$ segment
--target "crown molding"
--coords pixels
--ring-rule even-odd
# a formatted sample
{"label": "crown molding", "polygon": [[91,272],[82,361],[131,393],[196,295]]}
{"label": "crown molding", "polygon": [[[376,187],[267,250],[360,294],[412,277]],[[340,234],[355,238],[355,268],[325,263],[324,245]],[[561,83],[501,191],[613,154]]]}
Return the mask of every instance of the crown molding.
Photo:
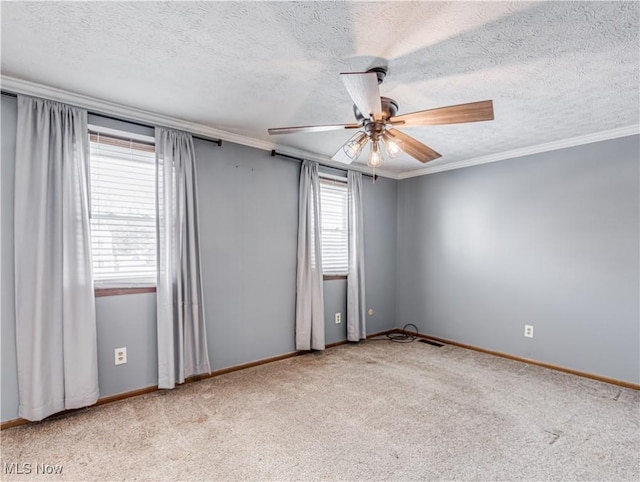
{"label": "crown molding", "polygon": [[607,140],[623,137],[640,134],[640,125],[632,125],[624,127],[608,130],[527,147],[469,159],[442,164],[402,173],[397,176],[397,179],[405,179],[451,170],[521,157],[534,154],[587,144]]}
{"label": "crown molding", "polygon": [[[371,175],[373,171],[366,166],[354,165],[347,165],[337,162],[326,156],[316,154],[300,149],[277,145],[276,143],[254,138],[169,116],[131,107],[85,95],[5,75],[0,75],[0,84],[3,91],[39,97],[76,106],[98,114],[103,114],[119,118],[148,124],[152,126],[160,126],[185,131],[200,136],[217,139],[233,143],[268,151],[276,150],[281,153],[319,162],[327,166],[342,169],[347,169]],[[398,179],[398,174],[384,170],[376,170],[377,175],[394,179]]]}
{"label": "crown molding", "polygon": [[[281,153],[319,162],[329,167],[352,170],[371,175],[372,171],[369,167],[357,164],[346,165],[335,161],[328,157],[292,147],[280,146],[273,142],[258,139],[200,124],[80,94],[0,74],[0,84],[3,91],[40,97],[77,106],[93,112],[148,124],[152,126],[161,126],[185,131],[200,136],[218,139],[229,142],[268,151],[276,150]],[[436,165],[401,173],[397,173],[383,169],[375,170],[379,176],[399,180],[467,167],[516,158],[534,154],[638,134],[640,133],[639,124],[623,127],[551,142],[479,157]]]}

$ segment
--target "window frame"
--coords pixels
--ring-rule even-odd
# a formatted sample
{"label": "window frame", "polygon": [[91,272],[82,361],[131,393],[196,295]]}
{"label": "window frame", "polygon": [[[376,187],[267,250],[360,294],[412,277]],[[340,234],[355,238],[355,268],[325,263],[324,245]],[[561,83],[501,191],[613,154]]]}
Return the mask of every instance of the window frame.
{"label": "window frame", "polygon": [[[348,230],[349,228],[348,223],[349,197],[348,188],[348,182],[347,178],[323,172],[319,172],[319,197],[321,216],[322,216],[322,185],[323,180],[335,183],[344,184],[346,192],[345,219],[346,237],[346,250],[347,256],[346,273],[337,274],[333,273],[328,274],[324,272],[324,258],[323,261],[323,281],[344,280],[348,279],[349,261]],[[322,229],[320,233],[321,249],[322,253]],[[322,225],[322,219],[320,219]]]}
{"label": "window frame", "polygon": [[[117,129],[114,129],[93,124],[88,124],[87,137],[88,146],[91,147],[91,136],[97,134],[128,143],[132,141],[137,144],[147,146],[153,146],[155,154],[155,137],[135,133]],[[94,293],[95,297],[99,297],[134,294],[149,293],[156,293],[156,283],[146,285],[134,286],[96,286],[96,282],[94,278]],[[89,175],[89,193],[92,191],[91,179]],[[89,165],[91,165],[91,149],[89,149]],[[156,254],[156,274],[157,272],[157,252]],[[91,194],[89,200],[91,206]],[[92,254],[92,266],[93,264],[93,252]],[[92,219],[90,210],[90,221]]]}

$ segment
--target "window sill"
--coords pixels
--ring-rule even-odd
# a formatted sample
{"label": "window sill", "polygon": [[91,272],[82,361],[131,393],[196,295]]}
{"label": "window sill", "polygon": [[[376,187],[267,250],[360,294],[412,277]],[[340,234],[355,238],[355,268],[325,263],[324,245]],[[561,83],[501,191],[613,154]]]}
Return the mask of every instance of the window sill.
{"label": "window sill", "polygon": [[346,275],[323,275],[323,279],[324,281],[333,280],[345,280],[349,277]]}
{"label": "window sill", "polygon": [[156,287],[138,287],[134,288],[95,288],[95,297],[111,296],[136,294],[145,293],[156,293]]}

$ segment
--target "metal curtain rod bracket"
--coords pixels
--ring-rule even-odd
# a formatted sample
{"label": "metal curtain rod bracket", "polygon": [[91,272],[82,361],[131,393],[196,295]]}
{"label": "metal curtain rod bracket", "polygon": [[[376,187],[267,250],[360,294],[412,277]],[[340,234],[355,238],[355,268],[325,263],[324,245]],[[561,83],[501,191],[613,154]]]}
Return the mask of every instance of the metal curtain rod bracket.
{"label": "metal curtain rod bracket", "polygon": [[[291,159],[296,160],[301,162],[305,160],[305,159],[278,152],[274,149],[275,150],[271,150],[271,157],[275,157],[276,155],[282,157]],[[316,161],[320,165],[333,169],[345,172],[349,172],[349,169],[336,167],[328,164]],[[374,181],[378,179],[379,176],[377,174],[374,176],[364,173],[360,173],[364,176],[369,177],[374,179]],[[361,171],[356,171],[359,172]]]}
{"label": "metal curtain rod bracket", "polygon": [[271,153],[271,157],[275,157],[276,155],[282,157],[291,159],[296,160],[301,162],[305,159],[278,152],[276,150],[272,150]]}
{"label": "metal curtain rod bracket", "polygon": [[193,135],[192,134],[193,139],[195,139],[207,141],[217,144],[218,146],[222,146],[222,141],[221,139],[217,139],[209,138]]}

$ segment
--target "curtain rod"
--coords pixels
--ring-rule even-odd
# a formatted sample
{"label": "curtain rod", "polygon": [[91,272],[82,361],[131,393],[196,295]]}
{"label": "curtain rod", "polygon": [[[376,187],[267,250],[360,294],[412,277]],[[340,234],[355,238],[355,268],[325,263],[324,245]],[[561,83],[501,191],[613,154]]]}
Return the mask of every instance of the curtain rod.
{"label": "curtain rod", "polygon": [[[275,150],[271,150],[271,157],[275,157],[276,155],[282,157],[302,162],[302,161],[306,160],[305,159],[278,152]],[[318,161],[313,161],[318,163],[318,164],[329,168],[345,172],[349,172],[350,170],[345,168],[341,168],[326,164]],[[368,177],[373,178],[374,181],[378,179],[378,175],[373,176],[369,174],[361,173],[364,176]],[[359,170],[355,172],[360,172]]]}
{"label": "curtain rod", "polygon": [[[113,120],[126,122],[135,125],[152,129],[156,127],[154,126],[138,122],[133,120],[121,118],[98,112],[91,111],[87,111],[89,114]],[[211,142],[216,144],[221,147],[223,140],[204,137],[192,134],[192,138],[195,139]],[[17,98],[17,94],[15,93],[2,90],[0,93],[7,96]]]}

